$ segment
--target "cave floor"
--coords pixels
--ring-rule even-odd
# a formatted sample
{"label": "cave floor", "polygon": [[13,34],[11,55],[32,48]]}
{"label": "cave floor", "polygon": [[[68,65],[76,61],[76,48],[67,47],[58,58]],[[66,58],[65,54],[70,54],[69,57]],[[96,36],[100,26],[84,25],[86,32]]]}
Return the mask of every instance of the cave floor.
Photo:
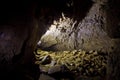
{"label": "cave floor", "polygon": [[95,51],[92,51],[92,50],[88,52],[83,50],[79,50],[65,51],[56,51],[58,52],[50,51],[45,51],[38,49],[37,52],[33,52],[35,53],[35,57],[36,59],[35,64],[39,65],[39,68],[42,74],[40,76],[39,80],[105,80],[106,74],[107,57],[107,55],[109,54]]}

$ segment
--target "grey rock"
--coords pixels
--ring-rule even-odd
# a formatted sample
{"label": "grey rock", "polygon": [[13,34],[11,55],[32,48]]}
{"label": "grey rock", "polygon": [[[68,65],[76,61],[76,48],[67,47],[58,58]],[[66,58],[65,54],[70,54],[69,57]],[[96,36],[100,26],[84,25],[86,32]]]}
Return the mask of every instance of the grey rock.
{"label": "grey rock", "polygon": [[39,80],[57,80],[47,75],[43,74],[41,74],[39,78]]}

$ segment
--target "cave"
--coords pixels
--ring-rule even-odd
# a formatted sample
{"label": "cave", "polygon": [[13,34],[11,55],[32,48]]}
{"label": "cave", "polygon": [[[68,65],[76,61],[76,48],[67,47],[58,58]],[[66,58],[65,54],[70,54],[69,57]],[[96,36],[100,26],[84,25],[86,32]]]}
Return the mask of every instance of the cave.
{"label": "cave", "polygon": [[51,0],[53,1],[47,0],[39,0],[33,1],[25,0],[27,1],[21,0],[14,1],[10,1],[4,1],[0,3],[0,8],[1,12],[0,17],[0,80],[9,80],[7,79],[14,80],[119,80],[120,78],[120,48],[119,50],[120,44],[120,14],[120,0]]}

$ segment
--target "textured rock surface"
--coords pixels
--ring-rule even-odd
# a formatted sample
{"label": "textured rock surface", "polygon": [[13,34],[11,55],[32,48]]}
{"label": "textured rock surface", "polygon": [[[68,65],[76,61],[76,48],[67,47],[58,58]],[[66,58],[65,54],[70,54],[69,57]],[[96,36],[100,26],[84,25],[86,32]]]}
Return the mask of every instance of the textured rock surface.
{"label": "textured rock surface", "polygon": [[[52,35],[47,36],[48,40],[43,40],[41,46],[42,44],[42,48],[44,48],[47,50],[68,50],[79,49],[79,48],[90,51],[91,49],[104,52],[112,52],[108,54],[109,58],[108,59],[108,80],[119,80],[120,78],[120,73],[119,69],[120,67],[119,52],[120,54],[119,48],[120,40],[118,39],[116,42],[115,38],[119,38],[120,38],[120,5],[120,0],[71,0],[71,2],[66,4],[67,0],[54,0],[55,4],[49,0],[43,0],[43,2],[41,2],[42,0],[37,1],[39,2],[25,2],[25,0],[18,0],[12,3],[12,1],[11,0],[8,2],[5,1],[0,3],[0,8],[1,12],[0,17],[0,71],[1,75],[0,76],[5,75],[4,79],[5,78],[9,78],[13,77],[16,80],[20,79],[21,80],[25,77],[24,80],[30,80],[34,78],[31,76],[36,76],[36,72],[33,67],[34,65],[31,64],[33,60],[32,60],[34,56],[32,53],[35,47],[35,45],[37,41],[44,31],[46,29],[44,27],[49,27],[53,20],[55,20],[52,26],[48,32],[48,33],[52,33]],[[48,56],[44,58],[44,64],[47,63],[46,60],[47,59],[51,60]],[[60,15],[61,17],[61,12],[65,13],[59,21],[58,19]],[[52,61],[52,65],[56,64],[54,63],[56,62]],[[56,36],[51,36],[54,34],[58,35]],[[61,69],[60,65],[57,68]],[[42,27],[42,31],[38,28],[40,28]],[[55,34],[53,33],[51,32],[55,32]],[[82,78],[80,76],[80,78],[78,80]],[[88,80],[90,79],[92,78],[88,78]],[[77,19],[75,22],[76,17]],[[10,71],[13,70],[13,72]],[[109,35],[110,37],[107,36]]]}
{"label": "textured rock surface", "polygon": [[[35,71],[33,66],[34,66],[33,62],[34,60],[34,56],[33,52],[39,39],[41,36],[46,30],[46,29],[53,19],[57,17],[61,12],[62,10],[66,10],[66,1],[64,0],[54,0],[55,4],[52,2],[48,0],[38,1],[19,0],[15,1],[11,0],[12,1],[4,1],[0,3],[0,8],[1,12],[0,17],[0,75],[1,73],[0,77],[3,76],[5,77],[3,78],[8,78],[10,77],[11,79],[15,77],[15,80],[18,80],[19,77],[21,80],[25,80],[21,79],[23,77],[21,76],[26,77],[27,73],[28,74],[32,77],[37,75],[36,71]],[[25,78],[25,79],[26,80],[29,80],[27,79]]]}
{"label": "textured rock surface", "polygon": [[[119,8],[120,1],[118,0],[91,0],[96,3],[92,4],[92,7],[90,7],[88,12],[86,13],[88,14],[83,14],[86,16],[84,17],[80,17],[81,21],[79,22],[78,20],[73,31],[69,30],[73,28],[70,26],[75,23],[74,19],[70,24],[66,22],[70,28],[67,30],[69,31],[63,29],[66,27],[58,24],[59,25],[54,24],[54,21],[53,24],[51,27],[42,38],[40,47],[43,49],[48,50],[69,50],[78,49],[80,48],[86,50],[95,50],[105,52],[111,52],[107,55],[109,55],[108,64],[108,80],[119,80],[120,73],[119,68],[120,68],[119,61],[120,61],[119,54],[120,52],[118,48],[116,47],[119,47],[120,35],[119,37],[120,31],[119,27],[120,19],[119,15],[120,13],[120,6]],[[67,35],[67,33],[66,32],[62,32],[56,27],[60,27],[58,26],[62,26],[63,31],[67,31],[67,32],[72,35]],[[82,15],[82,11],[84,10],[81,10],[81,14],[77,13],[77,17]],[[80,3],[81,2],[77,1],[75,3],[76,5]],[[76,6],[74,7],[80,10],[81,9],[77,6]],[[61,22],[58,19],[57,23]],[[118,40],[115,40],[115,38],[118,38]],[[66,21],[67,19],[70,17],[67,17]],[[48,38],[46,37],[51,36]],[[70,20],[72,20],[71,17]],[[65,21],[65,20],[63,20],[61,21]],[[63,17],[62,19],[64,19]],[[57,33],[54,33],[55,32]],[[67,44],[68,43],[70,44]]]}
{"label": "textured rock surface", "polygon": [[[67,51],[55,52],[50,51],[50,52],[39,50],[38,50],[36,55],[35,53],[36,59],[35,65],[36,64],[40,65],[40,70],[45,73],[50,74],[52,74],[60,72],[65,73],[65,72],[69,72],[74,73],[73,77],[74,76],[78,74],[82,76],[93,77],[100,76],[101,78],[106,76],[107,60],[108,55],[107,54],[95,51],[90,51],[88,52],[80,50]],[[50,63],[42,64],[46,56],[50,56],[51,58],[52,59],[48,62]],[[79,77],[80,76],[76,76],[75,78]],[[47,61],[47,58],[46,59]]]}
{"label": "textured rock surface", "polygon": [[91,50],[96,50],[104,52],[110,52],[112,51],[111,47],[113,47],[114,43],[115,42],[112,42],[110,37],[107,34],[105,30],[106,30],[106,14],[104,8],[102,8],[102,5],[98,3],[94,3],[92,7],[90,9],[85,18],[80,22],[75,21],[72,19],[68,17],[65,17],[63,13],[62,16],[58,21],[54,20],[52,25],[51,25],[49,30],[42,36],[41,40],[41,44],[38,45],[43,49],[49,50],[71,50],[78,49]]}

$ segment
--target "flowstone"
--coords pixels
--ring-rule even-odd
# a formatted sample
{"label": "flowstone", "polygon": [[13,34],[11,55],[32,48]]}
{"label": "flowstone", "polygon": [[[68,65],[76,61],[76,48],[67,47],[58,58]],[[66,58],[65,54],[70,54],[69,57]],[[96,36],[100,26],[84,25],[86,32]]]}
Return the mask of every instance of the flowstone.
{"label": "flowstone", "polygon": [[107,54],[95,51],[92,51],[92,50],[88,52],[81,50],[64,51],[56,51],[58,52],[48,51],[38,50],[36,54],[35,52],[36,60],[35,64],[38,64],[40,66],[40,70],[45,73],[50,74],[56,73],[59,72],[70,72],[75,74],[75,75],[79,74],[79,75],[91,77],[91,76],[93,77],[98,76],[102,77],[106,75],[106,71],[107,59]]}

